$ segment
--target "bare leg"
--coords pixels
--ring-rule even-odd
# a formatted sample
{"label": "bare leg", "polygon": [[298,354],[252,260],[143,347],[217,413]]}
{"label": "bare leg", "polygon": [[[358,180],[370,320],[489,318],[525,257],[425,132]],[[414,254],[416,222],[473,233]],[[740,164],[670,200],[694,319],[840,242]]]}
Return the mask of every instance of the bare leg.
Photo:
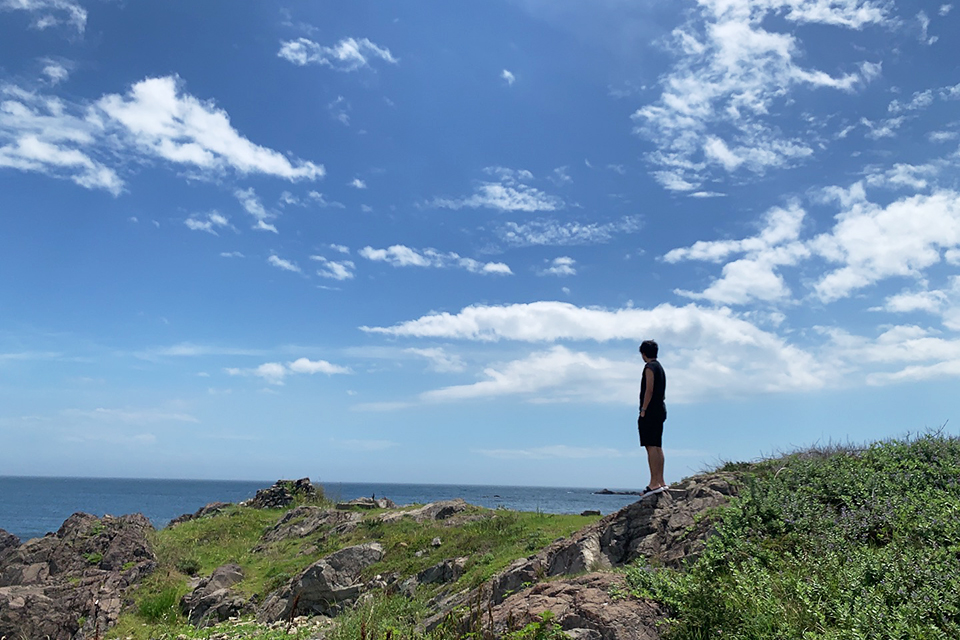
{"label": "bare leg", "polygon": [[651,480],[649,486],[652,490],[666,485],[663,475],[664,471],[664,455],[661,447],[647,446],[648,462],[650,470]]}

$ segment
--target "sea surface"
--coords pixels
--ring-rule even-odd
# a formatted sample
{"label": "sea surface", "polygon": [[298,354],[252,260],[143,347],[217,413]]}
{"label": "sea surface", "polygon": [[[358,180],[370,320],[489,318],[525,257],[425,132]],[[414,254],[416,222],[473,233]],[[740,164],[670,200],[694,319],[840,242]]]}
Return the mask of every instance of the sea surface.
{"label": "sea surface", "polygon": [[[20,477],[0,476],[0,528],[19,537],[22,541],[56,531],[71,514],[80,511],[100,516],[142,513],[159,529],[172,519],[215,501],[239,502],[253,497],[257,490],[273,485],[273,481],[233,481]],[[564,488],[479,485],[450,485],[322,482],[326,496],[334,500],[348,500],[365,496],[386,497],[401,505],[457,498],[482,507],[550,513],[579,513],[590,508],[607,514],[637,500],[637,496],[597,495],[592,493],[600,488]]]}

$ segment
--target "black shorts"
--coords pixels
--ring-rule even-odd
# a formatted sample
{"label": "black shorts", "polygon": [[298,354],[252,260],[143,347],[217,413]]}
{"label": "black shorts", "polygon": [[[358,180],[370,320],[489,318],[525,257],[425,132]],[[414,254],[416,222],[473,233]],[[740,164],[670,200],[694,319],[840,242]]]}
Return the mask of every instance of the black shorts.
{"label": "black shorts", "polygon": [[651,415],[647,411],[643,417],[638,417],[638,428],[640,443],[643,447],[653,446],[658,447],[662,447],[662,438],[665,416],[659,415]]}

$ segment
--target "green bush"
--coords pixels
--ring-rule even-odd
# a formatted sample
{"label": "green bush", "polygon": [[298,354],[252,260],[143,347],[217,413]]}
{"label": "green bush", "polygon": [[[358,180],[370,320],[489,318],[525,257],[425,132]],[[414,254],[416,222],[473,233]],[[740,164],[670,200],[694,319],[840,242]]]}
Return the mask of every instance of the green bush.
{"label": "green bush", "polygon": [[878,443],[867,448],[797,453],[751,467],[739,497],[717,512],[715,533],[696,562],[681,571],[634,566],[628,570],[627,580],[636,594],[664,603],[671,613],[668,638],[960,638],[960,604],[955,595],[960,589],[960,440],[931,434],[918,439]]}

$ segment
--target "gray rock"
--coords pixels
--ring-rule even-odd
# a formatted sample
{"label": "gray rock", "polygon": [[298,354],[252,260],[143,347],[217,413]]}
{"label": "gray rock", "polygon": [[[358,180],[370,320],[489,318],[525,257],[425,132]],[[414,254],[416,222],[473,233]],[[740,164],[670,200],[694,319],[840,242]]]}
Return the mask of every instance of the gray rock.
{"label": "gray rock", "polygon": [[415,509],[404,511],[396,511],[383,514],[379,517],[382,522],[394,522],[404,518],[411,518],[417,522],[444,520],[462,512],[466,510],[469,506],[464,500],[458,499],[434,502]]}
{"label": "gray rock", "polygon": [[192,591],[181,598],[180,609],[190,623],[199,628],[216,624],[234,616],[252,612],[253,606],[245,597],[229,588],[243,580],[242,568],[235,564],[228,564],[217,568],[209,577],[202,579]]}
{"label": "gray rock", "polygon": [[269,509],[282,508],[291,505],[297,497],[308,499],[317,499],[320,495],[307,477],[296,480],[279,480],[269,488],[258,490],[254,498],[240,504],[244,506],[261,509]]}
{"label": "gray rock", "polygon": [[202,507],[193,513],[184,514],[170,521],[165,527],[170,528],[185,522],[221,513],[228,507],[232,506],[232,503],[222,502],[212,502]]}
{"label": "gray rock", "polygon": [[[153,529],[146,517],[138,514],[116,518],[111,516],[100,518],[87,514],[77,513],[68,518],[56,533],[33,539],[14,548],[6,536],[0,564],[0,637],[17,638],[42,638],[82,640],[106,631],[118,618],[126,590],[154,570],[156,562],[146,534]],[[82,629],[78,624],[81,619],[86,621]]]}
{"label": "gray rock", "polygon": [[360,579],[362,570],[382,559],[384,551],[380,543],[366,543],[342,549],[309,566],[284,587],[269,595],[257,612],[257,619],[262,622],[272,622],[288,619],[291,615],[306,614],[335,615],[357,599],[365,587]]}
{"label": "gray rock", "polygon": [[400,587],[401,591],[411,597],[420,585],[429,584],[442,584],[454,582],[460,578],[464,573],[468,558],[464,556],[452,559],[447,559],[420,572],[415,576],[409,578],[402,583]]}
{"label": "gray rock", "polygon": [[361,497],[350,501],[337,503],[336,508],[344,510],[356,508],[365,509],[392,509],[398,507],[393,501],[386,498],[382,498],[378,499],[365,497]]}
{"label": "gray rock", "polygon": [[335,533],[340,534],[349,532],[355,529],[363,516],[359,513],[350,511],[341,511],[313,506],[299,506],[289,511],[278,521],[276,525],[263,535],[261,544],[256,547],[253,551],[263,551],[269,543],[278,542],[282,540],[304,538],[326,528],[326,533]]}

